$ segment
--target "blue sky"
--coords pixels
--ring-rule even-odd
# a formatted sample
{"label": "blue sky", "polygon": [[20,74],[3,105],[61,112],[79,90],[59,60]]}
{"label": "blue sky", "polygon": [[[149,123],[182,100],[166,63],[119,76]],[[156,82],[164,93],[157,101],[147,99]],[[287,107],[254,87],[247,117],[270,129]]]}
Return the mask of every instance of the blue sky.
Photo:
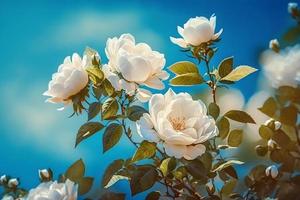
{"label": "blue sky", "polygon": [[[133,34],[138,42],[146,42],[155,49],[165,54],[167,61],[167,66],[173,63],[187,58],[178,48],[169,41],[169,36],[178,36],[176,27],[185,23],[190,17],[201,16],[209,17],[214,13],[217,17],[217,30],[224,28],[222,39],[218,46],[219,50],[212,64],[216,64],[225,57],[234,55],[235,65],[246,64],[260,69],[258,61],[259,52],[268,47],[269,40],[280,36],[292,23],[287,12],[287,0],[243,0],[221,1],[216,0],[208,1],[200,0],[188,1],[80,1],[12,1],[0,0],[0,40],[1,48],[0,58],[1,62],[0,85],[1,109],[0,120],[0,172],[20,177],[22,181],[22,185],[29,188],[35,186],[38,182],[36,169],[50,167],[57,173],[62,172],[74,161],[80,158],[84,159],[87,165],[87,174],[97,178],[95,188],[99,187],[100,178],[106,166],[115,158],[120,156],[126,158],[135,151],[124,139],[117,147],[102,155],[101,133],[81,144],[77,149],[73,148],[77,129],[86,121],[86,116],[69,118],[71,111],[67,110],[63,112],[56,111],[57,105],[48,104],[44,103],[45,99],[42,94],[46,89],[51,76],[65,57],[75,52],[82,53],[87,46],[97,49],[105,62],[104,50],[106,38],[116,36],[128,32]],[[234,86],[241,89],[247,99],[257,90],[258,72]],[[179,88],[175,91],[201,92],[203,87]],[[115,190],[128,192],[128,187],[126,183],[116,184]],[[134,199],[142,199],[142,195],[138,196]]]}

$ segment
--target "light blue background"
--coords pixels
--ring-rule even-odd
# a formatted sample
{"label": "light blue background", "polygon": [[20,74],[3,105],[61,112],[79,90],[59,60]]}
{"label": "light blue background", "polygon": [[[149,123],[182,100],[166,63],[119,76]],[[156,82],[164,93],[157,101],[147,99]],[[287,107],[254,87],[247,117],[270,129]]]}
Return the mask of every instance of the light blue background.
{"label": "light blue background", "polygon": [[[86,116],[69,118],[71,110],[60,112],[55,110],[60,106],[44,103],[45,99],[42,94],[46,89],[51,76],[65,57],[75,52],[82,53],[87,46],[97,49],[105,62],[104,47],[107,38],[129,32],[133,34],[138,42],[145,42],[151,45],[154,49],[164,53],[167,60],[167,65],[187,58],[178,48],[169,41],[169,36],[178,36],[176,27],[185,23],[190,17],[199,16],[210,17],[214,12],[217,17],[217,30],[223,28],[222,40],[218,45],[219,51],[214,59],[215,65],[225,57],[234,55],[236,65],[245,64],[260,68],[258,61],[258,55],[264,49],[268,48],[269,40],[280,36],[293,22],[287,12],[287,1],[281,0],[240,0],[222,1],[218,0],[204,1],[109,1],[49,1],[11,1],[0,0],[0,65],[1,69],[0,78],[0,174],[6,173],[21,178],[22,186],[26,188],[34,187],[38,183],[37,169],[50,167],[57,173],[62,172],[73,162],[82,157],[87,165],[87,175],[97,178],[93,190],[100,189],[100,178],[107,165],[114,159],[119,157],[126,158],[134,153],[134,149],[124,138],[115,148],[102,155],[101,133],[79,145],[77,149],[73,148],[77,130],[86,120]],[[247,99],[256,91],[257,72],[234,86],[242,90]],[[125,182],[116,185],[113,190],[121,192],[129,192],[129,185]],[[177,91],[199,92],[204,86],[191,88],[176,88]],[[143,195],[137,195],[135,199],[143,199]]]}

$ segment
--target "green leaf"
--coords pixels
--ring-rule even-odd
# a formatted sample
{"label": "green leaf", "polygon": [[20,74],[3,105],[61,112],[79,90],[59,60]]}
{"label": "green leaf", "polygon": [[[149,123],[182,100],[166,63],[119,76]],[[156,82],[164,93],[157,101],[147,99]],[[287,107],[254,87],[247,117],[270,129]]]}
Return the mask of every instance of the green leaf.
{"label": "green leaf", "polygon": [[64,175],[66,175],[64,176],[72,181],[76,182],[81,179],[84,175],[85,171],[85,166],[83,161],[81,160],[83,159],[79,159],[68,168]]}
{"label": "green leaf", "polygon": [[269,116],[269,117],[273,117],[277,109],[277,105],[275,99],[272,97],[271,97],[266,100],[261,108],[258,108],[261,112]]}
{"label": "green leaf", "polygon": [[84,177],[80,179],[78,183],[78,194],[81,195],[85,194],[89,192],[93,184],[94,178],[90,177]]}
{"label": "green leaf", "polygon": [[200,74],[196,73],[189,73],[185,74],[179,75],[170,80],[170,83],[173,85],[183,86],[188,85],[194,85],[204,83],[204,79],[202,78]]}
{"label": "green leaf", "polygon": [[159,168],[163,174],[165,176],[166,176],[176,168],[176,158],[175,160],[172,156],[172,158],[167,158],[162,161],[159,167]]}
{"label": "green leaf", "polygon": [[143,107],[139,106],[135,106],[137,105],[133,106],[132,106],[127,109],[127,114],[128,118],[132,121],[136,121],[140,119],[144,113],[148,113],[147,112]]}
{"label": "green leaf", "polygon": [[121,125],[115,123],[111,123],[106,129],[103,136],[103,153],[104,153],[115,145],[117,144],[120,139],[122,135],[123,129]]}
{"label": "green leaf", "polygon": [[229,195],[232,193],[237,183],[237,180],[236,179],[232,179],[228,181],[224,184],[224,185],[221,190],[222,195],[228,196]]}
{"label": "green leaf", "polygon": [[291,139],[289,137],[286,133],[279,129],[279,130],[276,131],[272,138],[279,146],[286,149],[288,148],[290,143],[291,143]]}
{"label": "green leaf", "polygon": [[243,135],[243,131],[238,129],[236,129],[232,130],[229,134],[228,139],[228,145],[229,145],[233,147],[237,147],[242,143]]}
{"label": "green leaf", "polygon": [[280,110],[280,121],[285,124],[288,125],[295,126],[295,125],[297,121],[297,108],[296,108],[293,106],[287,106],[289,107],[285,107]]}
{"label": "green leaf", "polygon": [[238,176],[236,171],[233,166],[229,166],[227,167],[223,170],[223,171],[232,177],[236,179],[238,179]]}
{"label": "green leaf", "polygon": [[151,142],[149,142],[145,140],[141,143],[141,144],[139,148],[136,151],[132,159],[132,162],[135,162],[143,159],[150,158],[154,156],[156,152],[156,144]]}
{"label": "green leaf", "polygon": [[155,191],[152,192],[147,195],[145,200],[159,200],[160,196],[161,196],[160,193],[161,192]]}
{"label": "green leaf", "polygon": [[101,86],[93,86],[92,88],[95,98],[99,100],[101,96],[103,91]]}
{"label": "green leaf", "polygon": [[255,148],[256,152],[258,156],[265,156],[268,152],[268,147],[267,146],[257,145]]}
{"label": "green leaf", "polygon": [[107,192],[101,196],[100,200],[125,200],[126,195],[123,193]]}
{"label": "green leaf", "polygon": [[262,138],[266,140],[268,140],[272,137],[273,133],[272,128],[271,130],[268,126],[262,125],[261,125],[259,129],[259,133]]}
{"label": "green leaf", "polygon": [[213,170],[213,172],[217,172],[222,170],[230,166],[235,165],[235,164],[240,165],[244,164],[244,162],[236,160],[231,160],[227,161],[224,163],[218,166],[218,167]]}
{"label": "green leaf", "polygon": [[212,102],[213,103],[210,103],[208,107],[208,111],[209,115],[210,115],[216,120],[218,117],[220,113],[220,109],[218,105],[216,103]]}
{"label": "green leaf", "polygon": [[177,62],[169,67],[169,70],[178,75],[181,75],[190,73],[194,73],[198,74],[199,72],[197,67],[194,63],[186,61],[179,61],[181,62]]}
{"label": "green leaf", "polygon": [[205,167],[201,161],[195,159],[195,160],[190,161],[186,166],[187,171],[196,179],[200,180],[206,177],[206,175],[207,171]]}
{"label": "green leaf", "polygon": [[224,116],[226,116],[226,117],[235,121],[241,122],[244,123],[251,123],[255,124],[255,122],[251,116],[245,112],[244,111],[236,110],[230,110],[232,111],[228,111]]}
{"label": "green leaf", "polygon": [[226,76],[221,79],[221,80],[226,81],[234,81],[234,82],[238,81],[243,78],[244,78],[254,72],[258,70],[249,66],[247,66],[243,65],[245,66],[240,66],[236,68]]}
{"label": "green leaf", "polygon": [[221,139],[225,139],[227,136],[229,132],[230,128],[230,124],[227,118],[223,117],[218,121],[217,120],[217,125],[219,132],[219,136]]}
{"label": "green leaf", "polygon": [[102,81],[102,86],[104,90],[104,93],[102,93],[106,96],[111,96],[113,95],[115,91],[113,86],[111,84],[107,79],[104,79],[103,83]]}
{"label": "green leaf", "polygon": [[84,124],[79,128],[76,138],[75,148],[80,142],[81,142],[85,139],[86,139],[102,129],[105,126],[98,122],[88,122]]}
{"label": "green leaf", "polygon": [[183,166],[181,166],[179,167],[171,173],[173,174],[175,178],[180,180],[187,176],[187,171],[185,167]]}
{"label": "green leaf", "polygon": [[102,108],[102,115],[103,119],[108,119],[116,115],[118,111],[118,104],[116,100],[117,99],[111,98],[109,98],[103,103]]}
{"label": "green leaf", "polygon": [[89,121],[95,117],[100,112],[101,108],[101,103],[97,102],[94,102],[89,105],[88,116],[88,121]]}
{"label": "green leaf", "polygon": [[98,67],[89,67],[85,70],[88,72],[90,78],[93,83],[93,84],[98,85],[96,84],[101,84],[101,83],[104,79],[104,74],[100,68]]}
{"label": "green leaf", "polygon": [[111,163],[107,168],[104,173],[104,175],[102,181],[102,186],[105,187],[107,186],[113,176],[114,175],[123,167],[124,161],[125,160],[120,159],[118,160],[116,160]]}
{"label": "green leaf", "polygon": [[107,184],[107,185],[104,186],[104,188],[109,188],[110,187],[120,180],[129,180],[129,178],[125,176],[121,175],[113,175]]}
{"label": "green leaf", "polygon": [[228,75],[233,69],[233,57],[227,57],[229,58],[224,58],[226,59],[222,60],[218,68],[218,73],[221,78],[222,78]]}

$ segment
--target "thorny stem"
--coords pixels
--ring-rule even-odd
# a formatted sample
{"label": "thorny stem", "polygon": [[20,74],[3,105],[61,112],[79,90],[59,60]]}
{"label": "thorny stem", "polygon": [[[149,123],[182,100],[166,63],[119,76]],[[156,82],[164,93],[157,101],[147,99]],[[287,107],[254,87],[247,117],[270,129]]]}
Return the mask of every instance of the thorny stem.
{"label": "thorny stem", "polygon": [[217,89],[215,81],[210,71],[209,62],[208,57],[207,59],[207,55],[204,60],[206,65],[207,72],[209,76],[210,80],[210,84],[208,84],[212,90],[212,92],[213,102],[216,103],[216,87]]}

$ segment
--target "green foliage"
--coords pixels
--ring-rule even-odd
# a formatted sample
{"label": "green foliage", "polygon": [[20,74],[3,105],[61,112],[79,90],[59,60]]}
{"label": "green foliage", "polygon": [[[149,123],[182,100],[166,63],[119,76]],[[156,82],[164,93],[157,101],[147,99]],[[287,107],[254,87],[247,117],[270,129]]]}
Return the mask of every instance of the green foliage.
{"label": "green foliage", "polygon": [[237,160],[230,160],[225,162],[224,163],[219,165],[219,166],[214,169],[213,168],[213,172],[217,172],[227,168],[228,167],[234,165],[241,165],[245,163]]}
{"label": "green foliage", "polygon": [[242,143],[243,135],[243,130],[237,129],[232,130],[229,134],[228,139],[228,145],[232,146],[233,147],[237,147]]}
{"label": "green foliage", "polygon": [[167,158],[162,161],[159,167],[159,168],[164,176],[166,176],[176,168],[176,159],[172,157],[173,158]]}
{"label": "green foliage", "polygon": [[220,77],[221,78],[226,77],[233,69],[233,57],[227,57],[229,58],[225,58],[224,61],[223,59],[219,65],[218,69],[218,73]]}
{"label": "green foliage", "polygon": [[270,117],[273,117],[277,109],[277,105],[275,99],[272,97],[271,97],[266,100],[261,108],[258,108],[259,110]]}
{"label": "green foliage", "polygon": [[123,129],[121,125],[114,123],[112,123],[106,128],[103,137],[103,153],[104,153],[118,143],[122,135]]}
{"label": "green foliage", "polygon": [[224,77],[220,79],[223,81],[231,81],[235,82],[240,80],[244,78],[254,72],[258,70],[249,66],[239,66],[236,68],[227,75]]}
{"label": "green foliage", "polygon": [[76,138],[75,148],[80,142],[81,142],[89,137],[93,135],[99,131],[103,128],[104,128],[104,124],[103,126],[100,122],[88,122],[84,124],[79,128]]}
{"label": "green foliage", "polygon": [[220,109],[218,105],[216,103],[212,102],[213,103],[210,103],[208,107],[208,111],[209,115],[210,115],[215,119],[217,119],[220,113]]}
{"label": "green foliage", "polygon": [[158,191],[154,191],[152,192],[151,192],[147,195],[146,200],[159,200],[160,194]]}
{"label": "green foliage", "polygon": [[125,160],[120,159],[118,160],[116,160],[111,163],[107,168],[104,173],[104,175],[102,181],[102,186],[105,187],[107,186],[111,179],[115,174],[117,172],[123,167],[124,161]]}
{"label": "green foliage", "polygon": [[97,102],[94,102],[89,105],[88,114],[88,121],[89,121],[99,114],[99,113],[101,110],[101,103]]}
{"label": "green foliage", "polygon": [[221,119],[217,121],[217,125],[219,132],[219,136],[221,139],[225,139],[227,136],[229,132],[230,128],[230,124],[227,118],[223,117]]}
{"label": "green foliage", "polygon": [[224,116],[232,120],[244,123],[251,123],[255,124],[255,121],[254,120],[250,115],[243,111],[237,110],[232,110],[230,111],[226,112]]}
{"label": "green foliage", "polygon": [[266,140],[268,140],[272,137],[273,133],[272,128],[271,130],[268,126],[262,125],[261,125],[259,129],[259,133],[262,138]]}
{"label": "green foliage", "polygon": [[113,117],[117,114],[118,110],[118,104],[116,100],[117,99],[111,98],[107,98],[109,99],[106,99],[102,106],[102,118],[105,119],[109,119]]}
{"label": "green foliage", "polygon": [[144,159],[150,158],[154,156],[156,152],[156,144],[151,142],[149,142],[145,140],[141,143],[141,145],[140,146],[135,153],[132,159],[132,162],[134,162]]}
{"label": "green foliage", "polygon": [[134,105],[134,106],[129,107],[127,110],[127,114],[128,118],[132,121],[136,121],[140,119],[144,113],[148,113],[147,112],[143,107]]}

